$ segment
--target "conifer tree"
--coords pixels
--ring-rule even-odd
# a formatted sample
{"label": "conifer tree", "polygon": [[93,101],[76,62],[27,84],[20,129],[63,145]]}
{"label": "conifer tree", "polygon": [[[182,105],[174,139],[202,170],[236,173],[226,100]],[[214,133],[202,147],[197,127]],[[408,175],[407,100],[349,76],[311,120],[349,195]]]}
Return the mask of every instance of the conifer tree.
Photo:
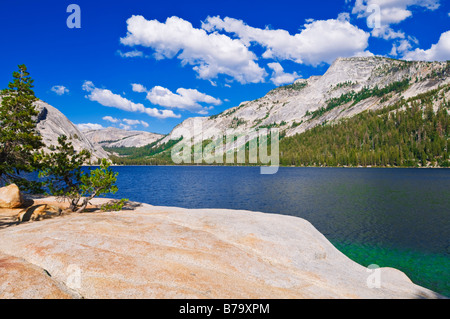
{"label": "conifer tree", "polygon": [[82,213],[87,207],[89,201],[96,197],[109,193],[115,194],[118,189],[115,184],[117,180],[118,173],[114,172],[109,168],[110,164],[107,159],[102,159],[99,168],[94,170],[90,169],[83,169],[83,165],[90,159],[91,155],[88,151],[84,150],[80,152],[76,152],[73,146],[64,134],[63,135],[58,138],[58,145],[55,152],[45,154],[41,151],[40,159],[45,168],[40,172],[39,177],[44,178],[49,194],[69,201],[68,211]]}
{"label": "conifer tree", "polygon": [[13,81],[9,83],[8,88],[1,91],[0,120],[0,184],[4,184],[15,183],[24,190],[39,190],[39,183],[31,182],[20,176],[21,173],[35,171],[38,167],[35,154],[43,146],[40,135],[36,132],[36,119],[38,112],[32,104],[37,100],[33,90],[33,80],[30,76],[25,65],[18,65],[19,70],[13,73]]}

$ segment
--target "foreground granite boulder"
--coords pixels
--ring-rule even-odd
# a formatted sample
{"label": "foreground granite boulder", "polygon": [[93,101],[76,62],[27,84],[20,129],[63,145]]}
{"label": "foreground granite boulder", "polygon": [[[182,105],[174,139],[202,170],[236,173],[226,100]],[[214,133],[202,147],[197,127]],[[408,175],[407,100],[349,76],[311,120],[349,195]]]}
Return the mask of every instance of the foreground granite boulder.
{"label": "foreground granite boulder", "polygon": [[80,296],[66,288],[66,286],[52,279],[48,273],[42,269],[22,259],[0,253],[0,299],[13,298],[27,299],[34,298],[62,299],[79,298]]}
{"label": "foreground granite boulder", "polygon": [[21,193],[17,185],[13,184],[11,184],[11,185],[3,187],[0,188],[0,208],[15,208],[20,207],[23,203],[23,201]]}
{"label": "foreground granite boulder", "polygon": [[[295,217],[254,212],[217,209],[185,209],[142,205],[134,210],[105,213],[72,214],[36,222],[29,222],[0,230],[0,254],[15,262],[0,262],[0,298],[45,298],[49,297],[114,298],[434,298],[440,296],[411,282],[403,272],[390,268],[381,268],[375,278],[375,273],[352,261],[332,246],[330,242],[307,221]],[[379,279],[380,288],[370,288],[374,278]]]}

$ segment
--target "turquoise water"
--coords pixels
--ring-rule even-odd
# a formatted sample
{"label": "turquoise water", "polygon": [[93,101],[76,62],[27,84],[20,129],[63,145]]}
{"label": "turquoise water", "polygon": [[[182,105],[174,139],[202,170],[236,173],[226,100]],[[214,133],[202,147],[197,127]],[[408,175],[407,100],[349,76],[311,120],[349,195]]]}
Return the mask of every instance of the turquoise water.
{"label": "turquoise water", "polygon": [[415,283],[430,289],[446,296],[450,296],[450,288],[449,284],[450,272],[450,260],[448,254],[431,253],[415,251],[410,249],[387,248],[369,244],[358,244],[337,242],[333,241],[333,245],[349,257],[349,258],[366,267],[372,264],[376,264],[381,267],[392,267],[403,271]]}
{"label": "turquoise water", "polygon": [[119,173],[117,198],[126,198],[155,205],[176,206],[190,208],[219,208],[242,209],[297,216],[308,220],[345,254],[362,265],[376,264],[401,269],[416,283],[450,297],[449,277],[450,261],[450,169],[395,169],[373,168],[281,168],[275,175],[260,175],[258,167],[152,166],[114,167]]}

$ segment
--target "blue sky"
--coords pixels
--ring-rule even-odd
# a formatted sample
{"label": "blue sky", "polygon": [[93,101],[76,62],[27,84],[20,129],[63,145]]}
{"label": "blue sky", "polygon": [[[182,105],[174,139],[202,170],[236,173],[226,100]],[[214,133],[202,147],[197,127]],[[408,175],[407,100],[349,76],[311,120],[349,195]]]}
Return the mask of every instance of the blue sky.
{"label": "blue sky", "polygon": [[[258,99],[276,86],[292,83],[296,79],[322,74],[338,56],[380,55],[395,58],[418,60],[450,60],[450,3],[443,0],[360,0],[306,1],[157,1],[85,1],[77,0],[9,1],[1,0],[0,25],[2,32],[2,48],[0,52],[0,88],[6,87],[18,65],[26,64],[35,82],[36,96],[61,110],[70,120],[83,128],[112,126],[167,134],[176,125],[188,117],[213,115],[248,100]],[[74,11],[66,12],[71,3],[79,6],[81,28],[68,28],[67,19]]]}

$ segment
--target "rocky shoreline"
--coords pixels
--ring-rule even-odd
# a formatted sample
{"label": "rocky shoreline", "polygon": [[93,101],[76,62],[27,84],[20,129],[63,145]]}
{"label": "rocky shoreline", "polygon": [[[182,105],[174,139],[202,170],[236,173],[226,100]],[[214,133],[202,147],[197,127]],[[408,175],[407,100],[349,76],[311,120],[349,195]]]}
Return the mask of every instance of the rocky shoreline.
{"label": "rocky shoreline", "polygon": [[[318,231],[307,221],[297,217],[256,212],[220,209],[187,209],[172,207],[161,207],[135,203],[118,212],[101,212],[95,208],[109,200],[95,199],[88,213],[54,215],[39,221],[17,222],[17,213],[24,208],[0,209],[0,298],[207,298],[315,298],[442,298],[437,293],[416,285],[401,271],[391,268],[368,269],[354,262],[341,253]],[[32,199],[34,206],[49,205],[57,206],[64,210],[64,204],[51,197]]]}

